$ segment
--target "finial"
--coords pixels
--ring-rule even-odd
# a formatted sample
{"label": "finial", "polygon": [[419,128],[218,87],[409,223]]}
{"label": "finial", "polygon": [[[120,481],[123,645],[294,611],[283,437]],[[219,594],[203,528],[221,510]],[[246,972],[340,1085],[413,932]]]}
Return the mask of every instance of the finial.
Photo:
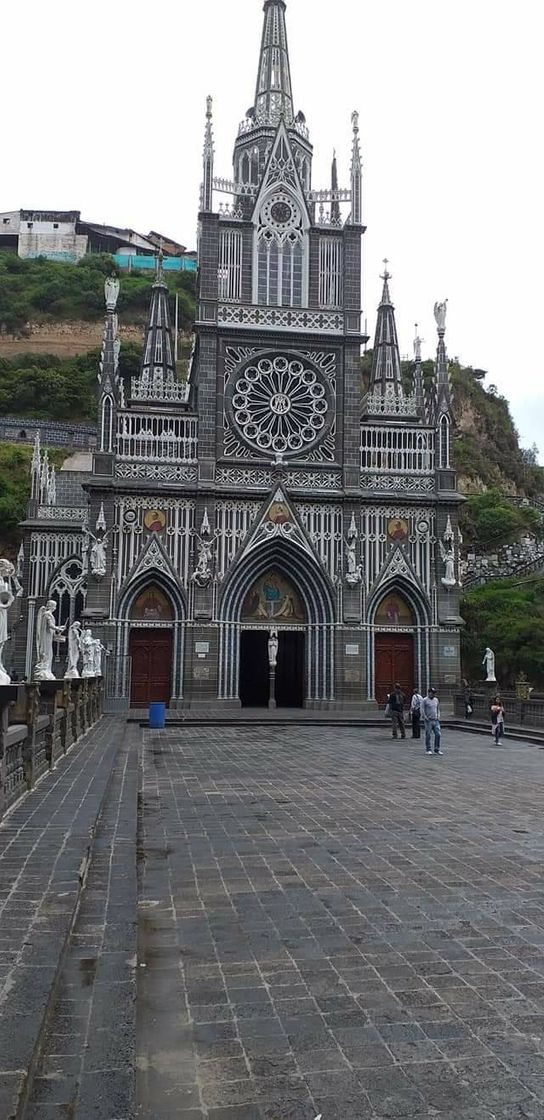
{"label": "finial", "polygon": [[212,117],[213,99],[211,95],[207,95],[206,100],[206,116],[207,120],[211,121]]}
{"label": "finial", "polygon": [[159,246],[156,263],[156,273],[155,284],[163,284],[163,241],[162,236],[159,239]]}
{"label": "finial", "polygon": [[388,270],[388,266],[389,262],[388,258],[383,258],[384,269],[384,273],[379,277],[385,281],[392,277]]}
{"label": "finial", "polygon": [[352,129],[355,135],[359,132],[359,112],[356,110],[354,110],[351,115]]}

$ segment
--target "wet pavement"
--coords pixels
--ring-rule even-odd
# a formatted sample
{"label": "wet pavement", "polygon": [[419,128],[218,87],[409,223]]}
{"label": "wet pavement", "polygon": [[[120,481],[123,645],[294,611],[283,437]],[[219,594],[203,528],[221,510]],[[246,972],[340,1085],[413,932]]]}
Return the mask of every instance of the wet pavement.
{"label": "wet pavement", "polygon": [[[153,732],[111,722],[111,747],[98,766],[104,785],[85,883],[46,1009],[22,1120],[315,1120],[383,1120],[396,1117],[454,1120],[544,1120],[544,837],[542,817],[544,755],[537,746],[514,744],[495,749],[485,736],[448,732],[444,757],[425,756],[421,742],[392,742],[385,728],[171,728]],[[29,845],[33,827],[25,835],[22,804],[18,824]]]}

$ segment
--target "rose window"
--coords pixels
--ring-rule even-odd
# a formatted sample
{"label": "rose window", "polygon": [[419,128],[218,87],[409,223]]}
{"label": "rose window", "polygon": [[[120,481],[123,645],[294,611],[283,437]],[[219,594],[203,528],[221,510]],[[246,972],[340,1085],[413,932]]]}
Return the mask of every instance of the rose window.
{"label": "rose window", "polygon": [[231,400],[233,419],[240,433],[247,443],[260,451],[281,454],[294,453],[316,442],[324,433],[328,419],[329,405],[326,385],[319,372],[302,359],[281,355],[270,355],[259,359],[245,368],[234,382]]}

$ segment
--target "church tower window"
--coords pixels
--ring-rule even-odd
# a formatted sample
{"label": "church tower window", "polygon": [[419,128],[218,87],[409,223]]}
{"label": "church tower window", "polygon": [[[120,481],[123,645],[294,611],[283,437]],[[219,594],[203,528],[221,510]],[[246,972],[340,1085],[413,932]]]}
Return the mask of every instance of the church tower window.
{"label": "church tower window", "polygon": [[302,307],[304,302],[305,278],[307,266],[307,235],[303,227],[301,210],[295,200],[284,190],[275,191],[265,201],[261,208],[256,234],[257,250],[257,302],[269,306],[281,306]]}
{"label": "church tower window", "polygon": [[221,230],[220,241],[218,276],[219,299],[237,302],[241,297],[242,271],[242,235],[240,230],[234,229]]}
{"label": "church tower window", "polygon": [[440,468],[447,469],[450,465],[450,425],[448,417],[444,414],[440,419],[439,428],[439,464]]}
{"label": "church tower window", "polygon": [[342,307],[343,293],[343,262],[342,243],[339,237],[325,237],[320,238],[319,249],[319,306],[327,308],[336,309]]}

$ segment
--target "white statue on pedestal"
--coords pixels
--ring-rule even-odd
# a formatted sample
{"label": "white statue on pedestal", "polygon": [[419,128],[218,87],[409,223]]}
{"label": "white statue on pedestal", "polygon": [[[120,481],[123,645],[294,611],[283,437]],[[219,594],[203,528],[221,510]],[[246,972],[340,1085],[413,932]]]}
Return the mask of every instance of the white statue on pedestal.
{"label": "white statue on pedestal", "polygon": [[496,683],[495,668],[495,656],[494,652],[490,647],[486,647],[482,664],[486,671],[486,682]]}
{"label": "white statue on pedestal", "polygon": [[86,628],[83,632],[81,639],[81,650],[83,659],[82,678],[89,678],[95,676],[95,657],[94,640],[90,629]]}
{"label": "white statue on pedestal", "polygon": [[102,654],[105,653],[108,657],[109,652],[99,639],[93,639],[94,655],[93,661],[94,667],[94,676],[100,676],[103,674],[102,665]]}
{"label": "white statue on pedestal", "polygon": [[14,596],[6,579],[1,574],[0,579],[0,685],[10,685],[11,679],[3,664],[3,650],[4,646],[8,640],[8,612],[14,600]]}
{"label": "white statue on pedestal", "polygon": [[205,509],[199,536],[198,535],[196,544],[197,550],[197,562],[191,579],[201,588],[207,587],[213,576],[213,543],[207,509]]}
{"label": "white statue on pedestal", "polygon": [[277,664],[277,658],[279,641],[278,636],[278,631],[275,627],[269,630],[268,648],[269,668],[275,668]]}
{"label": "white statue on pedestal", "polygon": [[361,583],[363,570],[362,565],[357,559],[357,553],[358,533],[355,521],[355,517],[353,512],[346,540],[346,564],[347,568],[346,575],[346,582],[351,586],[355,586]]}
{"label": "white statue on pedestal", "polygon": [[74,621],[68,631],[68,660],[65,678],[72,679],[79,678],[78,664],[81,654],[81,623],[78,621]]}
{"label": "white statue on pedestal", "polygon": [[116,308],[120,287],[119,280],[114,276],[108,276],[105,281],[104,288],[106,307],[108,311],[114,312]]}
{"label": "white statue on pedestal", "polygon": [[446,299],[441,302],[435,302],[434,307],[434,315],[438,330],[441,331],[445,331],[447,307],[448,300]]}
{"label": "white statue on pedestal", "polygon": [[82,532],[93,542],[90,549],[89,556],[90,569],[93,576],[98,580],[102,579],[105,576],[107,567],[107,539],[111,530],[104,534],[102,537],[98,538],[85,527]]}
{"label": "white statue on pedestal", "polygon": [[55,620],[55,612],[58,604],[52,599],[46,602],[45,606],[40,607],[37,617],[36,642],[37,660],[34,672],[34,680],[56,680],[52,671],[53,653],[53,640],[65,641],[64,632],[65,626],[57,626]]}

